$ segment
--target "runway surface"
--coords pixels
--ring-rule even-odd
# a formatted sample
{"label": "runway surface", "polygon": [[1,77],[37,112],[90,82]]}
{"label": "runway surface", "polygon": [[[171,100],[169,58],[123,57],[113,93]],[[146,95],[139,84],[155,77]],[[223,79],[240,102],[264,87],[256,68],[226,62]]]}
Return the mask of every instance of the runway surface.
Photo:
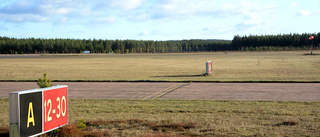
{"label": "runway surface", "polygon": [[[320,101],[320,83],[188,83],[156,82],[53,82],[53,84],[64,85],[68,85],[68,98],[95,99],[140,99],[144,100],[157,99],[174,99],[197,100],[253,100],[276,101]],[[0,82],[0,98],[8,98],[9,91],[10,92],[26,90],[38,88],[36,82]]]}

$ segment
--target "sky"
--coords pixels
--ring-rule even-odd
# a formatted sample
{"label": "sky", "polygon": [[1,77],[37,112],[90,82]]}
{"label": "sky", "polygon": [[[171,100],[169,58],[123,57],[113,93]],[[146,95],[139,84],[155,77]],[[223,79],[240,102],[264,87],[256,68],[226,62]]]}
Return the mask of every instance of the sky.
{"label": "sky", "polygon": [[146,40],[171,40],[194,39],[221,39],[232,40],[235,35],[269,35],[299,33],[316,33],[320,32],[320,0],[314,0],[226,0],[121,0],[0,0],[0,36],[19,38],[60,38],[83,39],[106,39],[113,40],[117,39]]}

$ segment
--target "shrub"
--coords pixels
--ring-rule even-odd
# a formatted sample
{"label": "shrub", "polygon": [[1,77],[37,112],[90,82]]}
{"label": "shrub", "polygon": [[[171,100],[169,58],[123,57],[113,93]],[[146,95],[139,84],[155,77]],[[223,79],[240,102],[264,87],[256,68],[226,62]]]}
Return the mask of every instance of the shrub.
{"label": "shrub", "polygon": [[38,80],[37,85],[41,88],[50,87],[54,85],[51,83],[51,79],[48,79],[47,77],[47,73],[44,73],[42,78],[38,78]]}

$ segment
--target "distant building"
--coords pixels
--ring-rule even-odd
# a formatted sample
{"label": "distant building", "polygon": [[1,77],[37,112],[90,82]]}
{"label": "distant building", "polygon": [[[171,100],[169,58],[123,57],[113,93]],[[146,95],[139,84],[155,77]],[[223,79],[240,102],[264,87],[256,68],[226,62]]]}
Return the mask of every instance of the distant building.
{"label": "distant building", "polygon": [[82,53],[86,54],[90,54],[90,51],[83,51]]}

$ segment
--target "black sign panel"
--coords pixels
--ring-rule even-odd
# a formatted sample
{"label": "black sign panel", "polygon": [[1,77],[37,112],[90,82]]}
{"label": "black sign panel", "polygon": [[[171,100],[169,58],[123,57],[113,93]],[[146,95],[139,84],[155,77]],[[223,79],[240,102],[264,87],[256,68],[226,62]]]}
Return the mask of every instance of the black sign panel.
{"label": "black sign panel", "polygon": [[20,135],[23,136],[28,136],[40,133],[42,132],[42,91],[37,92],[25,94],[20,94],[19,99],[20,97]]}

